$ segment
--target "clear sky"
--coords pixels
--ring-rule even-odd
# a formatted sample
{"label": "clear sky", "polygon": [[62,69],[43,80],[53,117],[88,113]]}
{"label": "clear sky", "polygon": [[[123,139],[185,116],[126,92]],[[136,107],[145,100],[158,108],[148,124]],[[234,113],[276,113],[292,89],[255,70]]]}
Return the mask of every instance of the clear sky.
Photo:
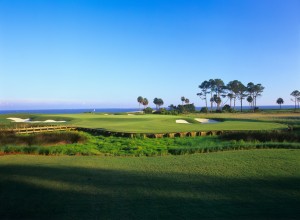
{"label": "clear sky", "polygon": [[258,101],[258,105],[276,105],[276,99],[281,96],[287,104],[293,104],[290,94],[293,90],[300,89],[300,0],[74,0],[70,1],[42,0],[0,0],[0,109],[82,108],[138,107],[137,96],[147,97],[151,104],[155,97],[162,98],[167,106],[171,104],[181,104],[180,97],[185,96],[198,107],[205,104],[196,95],[199,91],[198,86],[204,80],[220,78],[226,83],[236,79],[246,84],[250,82],[261,83],[265,88],[263,95]]}

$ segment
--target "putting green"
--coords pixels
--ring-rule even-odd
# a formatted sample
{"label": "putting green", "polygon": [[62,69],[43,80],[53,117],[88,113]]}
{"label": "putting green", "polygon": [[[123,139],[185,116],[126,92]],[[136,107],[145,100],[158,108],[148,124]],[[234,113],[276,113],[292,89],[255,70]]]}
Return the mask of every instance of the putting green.
{"label": "putting green", "polygon": [[[158,115],[115,115],[93,114],[73,114],[49,115],[42,114],[38,115],[22,115],[22,117],[29,117],[35,120],[66,120],[68,125],[70,125],[87,128],[102,129],[115,132],[144,133],[159,133],[178,132],[201,131],[216,131],[239,130],[263,130],[282,129],[286,129],[287,126],[279,123],[257,120],[252,119],[252,120],[240,118],[224,118],[219,123],[207,124],[203,124],[194,119],[197,118],[205,118],[206,115],[180,116]],[[11,117],[12,115],[1,115],[0,121],[3,123],[12,123],[5,117]],[[190,124],[182,124],[176,123],[176,120],[181,120],[179,119],[188,121]],[[14,115],[16,117],[20,117],[20,115]]]}

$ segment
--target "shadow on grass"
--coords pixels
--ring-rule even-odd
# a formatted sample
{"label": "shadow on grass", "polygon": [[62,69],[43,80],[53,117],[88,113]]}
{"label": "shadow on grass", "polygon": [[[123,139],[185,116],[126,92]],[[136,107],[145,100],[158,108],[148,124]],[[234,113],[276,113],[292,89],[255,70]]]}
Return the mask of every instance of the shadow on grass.
{"label": "shadow on grass", "polygon": [[254,119],[238,118],[224,118],[223,121],[229,121],[227,122],[231,121],[236,122],[234,121],[243,122],[271,122],[273,121],[269,121],[261,119]]}
{"label": "shadow on grass", "polygon": [[260,179],[248,179],[230,178],[188,174],[135,172],[112,170],[62,167],[16,166],[0,166],[1,177],[0,182],[0,213],[1,219],[202,219],[296,219],[300,217],[300,211],[299,206],[300,178],[277,178],[273,177]]}

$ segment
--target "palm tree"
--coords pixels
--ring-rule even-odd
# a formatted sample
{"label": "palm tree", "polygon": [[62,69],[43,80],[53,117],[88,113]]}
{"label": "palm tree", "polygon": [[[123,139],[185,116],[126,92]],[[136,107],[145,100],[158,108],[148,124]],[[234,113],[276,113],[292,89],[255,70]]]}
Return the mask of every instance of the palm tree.
{"label": "palm tree", "polygon": [[144,107],[145,109],[147,107],[149,103],[147,98],[145,98],[144,97],[142,105],[143,103]]}
{"label": "palm tree", "polygon": [[189,104],[190,102],[190,101],[187,97],[184,102],[186,103],[184,104]]}
{"label": "palm tree", "polygon": [[158,100],[158,104],[157,102],[159,108],[160,110],[160,108],[164,103],[162,99],[160,97]]}
{"label": "palm tree", "polygon": [[[253,98],[250,94],[247,98],[247,100],[249,103],[250,107],[254,106],[253,105]],[[253,110],[254,110],[254,109],[253,108]]]}
{"label": "palm tree", "polygon": [[159,99],[158,98],[154,98],[153,102],[156,106],[156,109],[158,109],[158,103]]}
{"label": "palm tree", "polygon": [[143,103],[144,99],[142,96],[139,96],[137,99],[137,100],[139,104],[139,108],[140,110],[140,105]]}
{"label": "palm tree", "polygon": [[276,103],[280,105],[280,109],[281,109],[281,105],[285,102],[284,101],[282,98],[278,98],[276,102]]}
{"label": "palm tree", "polygon": [[185,97],[183,96],[181,97],[182,105],[184,105]]}
{"label": "palm tree", "polygon": [[215,94],[213,98],[214,102],[218,103],[217,104],[217,110],[220,110],[219,107],[222,101],[220,97],[216,95]]}
{"label": "palm tree", "polygon": [[295,108],[296,110],[297,100],[300,96],[300,92],[298,90],[294,90],[290,95],[294,97],[294,101],[293,99],[291,100],[295,102]]}
{"label": "palm tree", "polygon": [[160,105],[161,107],[164,103],[162,99],[160,98],[155,98],[153,102],[156,106],[156,109],[160,109]]}

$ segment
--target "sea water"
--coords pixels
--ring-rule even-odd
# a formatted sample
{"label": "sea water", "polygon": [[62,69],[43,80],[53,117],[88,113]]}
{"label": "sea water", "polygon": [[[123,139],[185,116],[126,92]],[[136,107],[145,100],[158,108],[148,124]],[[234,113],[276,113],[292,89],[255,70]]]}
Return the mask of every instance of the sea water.
{"label": "sea water", "polygon": [[[135,112],[141,110],[138,108],[97,108],[95,109],[44,109],[36,110],[38,109],[32,110],[0,110],[0,114],[16,114],[21,113],[40,114],[75,114],[91,112],[100,113],[118,113]],[[274,105],[270,106],[258,106],[260,110],[261,109],[280,109],[279,105]],[[294,105],[282,105],[281,108],[284,109],[294,109]],[[243,106],[243,110],[247,110],[251,108],[248,106]],[[238,111],[240,110],[240,106],[236,105],[236,110]],[[196,110],[198,111],[203,107],[196,107]],[[210,109],[209,105],[207,109]],[[212,109],[216,109],[215,107]]]}

